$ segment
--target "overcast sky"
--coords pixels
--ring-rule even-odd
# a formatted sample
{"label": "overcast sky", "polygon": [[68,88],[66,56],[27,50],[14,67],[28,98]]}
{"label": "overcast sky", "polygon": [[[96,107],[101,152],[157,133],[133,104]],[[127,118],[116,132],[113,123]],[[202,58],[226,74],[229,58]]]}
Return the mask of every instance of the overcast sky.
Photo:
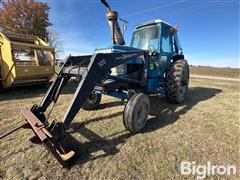
{"label": "overcast sky", "polygon": [[[239,17],[240,1],[236,0],[167,0],[108,0],[109,3],[113,10],[117,10],[121,17],[125,18],[129,23],[125,38],[128,46],[129,44],[134,26],[143,22],[155,19],[161,19],[168,22],[173,25],[178,24],[180,27],[179,32],[179,38],[183,48],[184,53],[190,64],[199,65],[206,65],[222,67],[240,67],[239,58]],[[48,2],[50,8],[50,20],[53,24],[52,29],[58,33],[65,52],[61,56],[62,58],[70,54],[74,55],[89,54],[93,53],[95,48],[107,46],[111,45],[111,37],[109,28],[105,16],[106,10],[98,0],[48,0],[43,2]]]}

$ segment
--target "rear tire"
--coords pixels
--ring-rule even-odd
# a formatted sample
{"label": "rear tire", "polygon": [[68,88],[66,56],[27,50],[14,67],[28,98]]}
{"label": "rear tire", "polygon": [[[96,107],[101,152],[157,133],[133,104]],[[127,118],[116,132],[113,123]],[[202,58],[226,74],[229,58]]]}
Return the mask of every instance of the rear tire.
{"label": "rear tire", "polygon": [[165,85],[165,93],[168,101],[172,103],[179,103],[183,102],[186,98],[188,93],[189,75],[189,66],[186,60],[182,59],[181,59],[173,62],[171,66],[167,71],[165,75],[164,83]]}
{"label": "rear tire", "polygon": [[97,109],[97,108],[100,104],[102,96],[102,95],[93,91],[88,97],[84,103],[82,107],[82,109],[86,110],[90,110]]}
{"label": "rear tire", "polygon": [[131,132],[136,133],[142,130],[145,126],[147,122],[149,111],[149,99],[148,95],[141,93],[136,93],[130,98],[125,107],[123,115],[123,123],[126,129],[130,131]]}

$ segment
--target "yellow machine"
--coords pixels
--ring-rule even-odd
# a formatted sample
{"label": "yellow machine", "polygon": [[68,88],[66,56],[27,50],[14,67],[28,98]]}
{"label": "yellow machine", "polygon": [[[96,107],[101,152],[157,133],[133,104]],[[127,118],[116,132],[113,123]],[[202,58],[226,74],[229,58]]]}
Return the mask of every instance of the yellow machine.
{"label": "yellow machine", "polygon": [[48,45],[45,41],[35,36],[24,35],[20,34],[6,33],[0,33],[0,88],[8,88],[12,86],[20,86],[28,84],[36,84],[49,82],[52,77],[54,73],[54,64],[55,60],[54,53],[54,49]]}

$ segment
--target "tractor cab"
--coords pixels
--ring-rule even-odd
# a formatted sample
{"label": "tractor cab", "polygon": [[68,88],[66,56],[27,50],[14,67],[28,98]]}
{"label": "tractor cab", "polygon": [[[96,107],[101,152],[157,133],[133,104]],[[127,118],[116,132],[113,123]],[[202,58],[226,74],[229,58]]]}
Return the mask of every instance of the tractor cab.
{"label": "tractor cab", "polygon": [[162,69],[165,69],[166,66],[168,66],[167,60],[168,60],[177,55],[181,55],[183,53],[177,36],[177,29],[169,24],[161,20],[155,20],[147,22],[146,22],[140,25],[136,26],[132,36],[131,45],[129,46],[136,48],[142,49],[144,50],[148,50],[151,57],[150,56],[149,70],[151,71],[156,70],[158,71]]}
{"label": "tractor cab", "polygon": [[147,91],[160,91],[164,89],[163,80],[164,74],[166,70],[170,65],[172,59],[184,59],[183,52],[177,37],[177,29],[169,24],[161,20],[154,20],[152,21],[146,22],[140,25],[136,26],[132,36],[132,38],[130,46],[136,48],[146,50],[149,52],[148,65],[148,71],[147,76],[148,82]]}

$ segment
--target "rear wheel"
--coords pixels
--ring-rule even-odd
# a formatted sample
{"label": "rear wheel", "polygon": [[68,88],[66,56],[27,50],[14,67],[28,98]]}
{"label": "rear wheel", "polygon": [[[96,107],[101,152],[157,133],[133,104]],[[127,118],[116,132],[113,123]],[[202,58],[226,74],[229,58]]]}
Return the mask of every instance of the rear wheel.
{"label": "rear wheel", "polygon": [[131,132],[135,132],[134,133],[138,132],[143,129],[147,122],[149,111],[149,96],[142,93],[136,93],[130,98],[125,107],[123,115],[123,121],[125,128]]}
{"label": "rear wheel", "polygon": [[179,103],[183,102],[186,98],[188,93],[189,75],[189,66],[186,60],[181,59],[181,60],[174,61],[168,71],[166,72],[164,81],[165,85],[165,93],[167,98],[169,102],[174,103]]}
{"label": "rear wheel", "polygon": [[84,103],[82,107],[84,110],[90,110],[97,109],[97,108],[100,104],[102,96],[102,95],[93,91],[88,97]]}

